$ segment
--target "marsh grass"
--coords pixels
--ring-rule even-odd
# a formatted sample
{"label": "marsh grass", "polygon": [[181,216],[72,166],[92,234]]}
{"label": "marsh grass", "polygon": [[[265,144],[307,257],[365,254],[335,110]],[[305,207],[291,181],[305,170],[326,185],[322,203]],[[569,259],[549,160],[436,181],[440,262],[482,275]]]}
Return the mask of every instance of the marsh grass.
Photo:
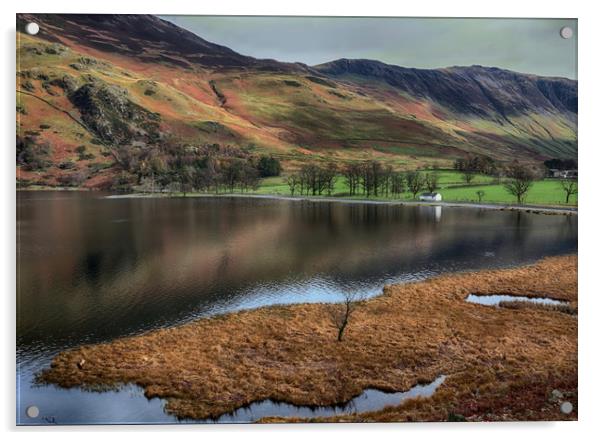
{"label": "marsh grass", "polygon": [[[339,342],[325,304],[303,304],[261,308],[200,320],[174,328],[155,330],[141,335],[118,339],[109,343],[84,346],[56,355],[50,368],[41,373],[38,381],[68,387],[89,387],[134,383],[144,388],[146,396],[167,399],[166,411],[182,418],[203,419],[219,416],[254,402],[269,399],[300,405],[333,405],[345,402],[369,388],[391,391],[404,391],[418,383],[430,382],[443,373],[448,378],[431,398],[411,400],[399,406],[372,413],[337,417],[329,420],[356,421],[390,421],[447,420],[450,413],[471,420],[551,420],[576,418],[576,412],[565,416],[547,398],[553,389],[560,389],[576,408],[577,382],[577,320],[565,313],[558,313],[542,307],[484,307],[464,301],[468,293],[478,291],[484,294],[505,293],[525,296],[547,296],[568,301],[573,308],[577,306],[577,256],[546,258],[537,264],[517,268],[440,276],[426,281],[385,287],[381,296],[362,302],[348,324],[343,340]],[[82,359],[86,360],[82,369],[77,366]]]}

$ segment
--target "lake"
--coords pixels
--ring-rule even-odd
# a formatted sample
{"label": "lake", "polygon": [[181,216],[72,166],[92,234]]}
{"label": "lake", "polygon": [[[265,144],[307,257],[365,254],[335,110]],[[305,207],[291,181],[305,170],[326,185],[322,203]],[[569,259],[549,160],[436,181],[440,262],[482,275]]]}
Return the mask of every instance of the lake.
{"label": "lake", "polygon": [[[177,421],[163,412],[161,400],[147,401],[137,387],[129,386],[119,392],[96,393],[32,385],[35,373],[48,366],[53,355],[67,348],[181,323],[198,317],[272,304],[337,301],[345,291],[361,291],[373,296],[380,293],[384,284],[421,280],[441,273],[511,266],[577,250],[577,216],[549,215],[471,208],[298,201],[227,197],[173,198],[108,198],[100,192],[19,191],[17,199],[17,375],[17,423],[167,423]],[[40,417],[28,420],[24,412],[29,405],[39,406]]]}

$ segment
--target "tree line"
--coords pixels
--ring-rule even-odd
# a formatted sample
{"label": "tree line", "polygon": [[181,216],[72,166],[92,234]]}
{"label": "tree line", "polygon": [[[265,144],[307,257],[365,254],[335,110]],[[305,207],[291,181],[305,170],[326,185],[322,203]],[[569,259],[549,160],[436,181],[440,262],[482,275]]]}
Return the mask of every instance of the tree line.
{"label": "tree line", "polygon": [[439,177],[435,172],[425,173],[417,171],[395,171],[392,166],[375,161],[368,161],[357,163],[352,163],[340,167],[333,163],[319,164],[315,163],[305,164],[296,172],[289,175],[286,179],[291,196],[298,195],[332,195],[337,181],[342,177],[349,196],[361,195],[367,197],[399,197],[406,192],[410,192],[415,199],[417,194],[422,191],[434,192],[438,187]]}
{"label": "tree line", "polygon": [[500,165],[493,159],[491,157],[479,155],[469,155],[468,157],[462,158],[458,158],[454,163],[454,169],[463,172],[468,172],[489,175],[496,175],[500,170]]}
{"label": "tree line", "polygon": [[112,189],[127,190],[134,189],[153,192],[181,192],[185,194],[193,191],[218,193],[239,191],[244,192],[257,189],[261,178],[280,175],[281,171],[280,161],[276,157],[265,155],[255,155],[245,149],[217,144],[211,144],[200,146],[165,146],[161,149],[138,149],[130,147],[115,149],[114,156],[123,171],[116,179]]}

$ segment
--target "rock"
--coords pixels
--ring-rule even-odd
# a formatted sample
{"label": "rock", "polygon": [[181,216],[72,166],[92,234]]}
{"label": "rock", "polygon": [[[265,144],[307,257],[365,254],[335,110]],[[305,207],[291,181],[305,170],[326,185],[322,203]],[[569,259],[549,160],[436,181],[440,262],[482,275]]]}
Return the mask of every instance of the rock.
{"label": "rock", "polygon": [[552,398],[552,400],[556,401],[561,399],[564,397],[563,394],[563,393],[556,389],[554,389],[551,394]]}

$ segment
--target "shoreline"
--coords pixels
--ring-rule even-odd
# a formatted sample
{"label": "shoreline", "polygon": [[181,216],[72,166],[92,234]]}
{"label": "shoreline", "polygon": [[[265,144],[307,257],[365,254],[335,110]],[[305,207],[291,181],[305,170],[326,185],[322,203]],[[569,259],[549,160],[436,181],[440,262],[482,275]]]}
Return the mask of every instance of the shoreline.
{"label": "shoreline", "polygon": [[[568,301],[577,309],[576,255],[545,258],[534,264],[512,268],[443,275],[425,281],[384,287],[382,295],[361,302],[342,343],[336,341],[335,330],[329,322],[323,304],[303,304],[264,307],[201,319],[172,328],[155,330],[137,336],[122,338],[104,344],[88,345],[60,353],[39,377],[40,382],[66,387],[103,388],[131,382],[144,388],[146,397],[167,398],[166,411],[181,418],[205,419],[219,416],[264,399],[299,405],[330,405],[349,400],[367,388],[401,392],[417,383],[429,382],[442,373],[449,377],[432,398],[415,400],[368,414],[339,416],[323,421],[366,421],[446,420],[449,414],[459,414],[467,420],[553,420],[576,418],[576,414],[564,415],[547,401],[552,389],[559,389],[576,405],[577,361],[577,319],[557,310],[535,307],[492,307],[468,303],[464,300],[469,293],[541,296]],[[486,403],[501,410],[499,414],[479,408]],[[522,402],[530,392],[535,402]],[[517,401],[507,402],[514,389]],[[268,418],[264,421],[296,421]]]}
{"label": "shoreline", "polygon": [[129,194],[105,196],[110,199],[145,198],[250,198],[274,200],[289,201],[322,202],[357,204],[385,205],[400,206],[417,206],[474,208],[504,211],[523,211],[536,214],[540,213],[545,214],[574,215],[578,215],[578,207],[561,207],[541,205],[526,205],[483,203],[461,202],[433,202],[398,200],[360,199],[347,198],[343,197],[297,196],[289,196],[266,194],[242,194],[236,193],[228,194],[190,193],[185,196],[176,195],[172,195],[165,193],[131,193]]}
{"label": "shoreline", "polygon": [[[509,203],[454,201],[427,202],[418,200],[370,199],[329,196],[288,196],[276,194],[261,194],[221,193],[217,194],[209,193],[187,193],[186,196],[167,193],[153,193],[136,192],[124,194],[113,194],[105,197],[109,199],[148,198],[218,198],[252,198],[291,201],[327,202],[342,203],[365,204],[401,206],[431,206],[471,208],[506,211],[522,211],[539,214],[578,215],[578,206],[564,206],[529,204],[518,205]],[[57,187],[16,188],[17,192],[47,191],[70,192],[101,192],[101,190],[86,188]]]}

